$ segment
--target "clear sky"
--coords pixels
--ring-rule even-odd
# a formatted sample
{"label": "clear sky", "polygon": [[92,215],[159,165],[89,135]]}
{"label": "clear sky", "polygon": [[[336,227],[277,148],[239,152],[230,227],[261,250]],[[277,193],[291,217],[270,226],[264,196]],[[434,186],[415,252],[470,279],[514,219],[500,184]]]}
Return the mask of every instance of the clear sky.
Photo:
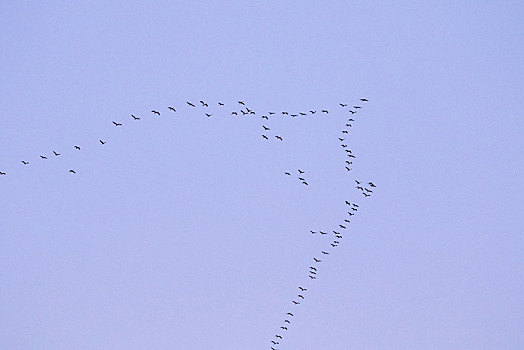
{"label": "clear sky", "polygon": [[[270,349],[272,339],[276,349],[524,349],[524,221],[524,171],[523,26],[524,4],[518,1],[133,1],[1,1],[0,8],[0,169],[0,232],[0,349]],[[344,168],[347,157],[337,138],[342,137],[355,156],[350,173]],[[372,196],[364,198],[354,180],[376,183]],[[337,226],[348,218],[346,200],[360,206],[345,230]],[[239,99],[257,114],[235,117],[230,112],[240,110]],[[344,231],[339,246],[332,248],[333,230]],[[309,265],[318,267],[317,280],[308,279]],[[280,112],[307,112],[308,116],[284,117]],[[355,119],[347,134],[341,134],[349,118]],[[363,107],[353,116],[348,110],[357,103]],[[303,170],[307,186],[298,179],[298,169]],[[271,111],[279,112],[267,120],[260,117]],[[300,300],[298,286],[307,288]]]}

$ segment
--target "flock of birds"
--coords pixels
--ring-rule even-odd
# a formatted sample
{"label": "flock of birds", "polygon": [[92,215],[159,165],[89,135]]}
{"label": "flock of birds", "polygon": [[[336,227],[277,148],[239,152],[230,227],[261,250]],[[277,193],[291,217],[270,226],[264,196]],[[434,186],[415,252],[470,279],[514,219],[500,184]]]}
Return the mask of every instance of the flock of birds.
{"label": "flock of birds", "polygon": [[[332,239],[328,247],[320,250],[317,256],[312,257],[312,262],[307,271],[307,281],[313,283],[318,277],[320,266],[327,258],[340,245],[345,233],[348,229],[352,218],[359,211],[359,204],[347,199],[344,204],[347,210],[347,217],[337,224],[335,228],[318,230],[310,230],[311,234],[320,236],[331,235]],[[348,111],[348,118],[345,122],[338,140],[345,156],[344,167],[348,173],[352,171],[356,157],[348,145],[350,129],[355,121],[355,115],[363,107],[357,104],[349,108],[347,103],[339,103],[340,107]],[[313,116],[317,113],[322,114],[329,114],[329,110],[323,109],[291,113],[287,111],[276,112],[270,111],[260,116],[262,131],[261,137],[265,141],[273,140],[277,142],[283,142],[285,138],[281,135],[273,135],[270,120],[278,114],[284,117],[296,118],[300,117]],[[285,334],[291,327],[296,310],[288,309],[282,322],[270,343],[270,350],[278,350],[277,346],[284,340]],[[246,105],[244,101],[237,101],[236,109],[231,112],[231,116],[258,116],[257,112]],[[300,308],[306,299],[308,289],[303,284],[297,287],[296,297],[291,300],[290,306],[294,308]],[[366,198],[371,196],[376,185],[372,182],[355,179],[356,188]],[[209,111],[209,104],[201,99],[198,103],[187,101],[184,107],[194,109],[200,108],[205,110],[203,115],[208,118],[214,116]],[[300,169],[295,171],[285,171],[283,175],[291,177],[295,176],[304,186],[309,186],[307,179],[307,171]],[[58,158],[63,153],[53,150],[52,155],[42,154],[38,155],[41,161],[47,161],[49,157]],[[116,128],[124,127],[125,122],[113,120],[111,124]],[[152,108],[151,113],[153,117],[159,117],[163,112]],[[138,122],[143,118],[130,114],[131,122]],[[177,113],[177,108],[168,105],[167,109],[168,113]],[[71,151],[78,152],[82,151],[82,147],[73,144]],[[98,138],[99,147],[103,147],[108,141]],[[30,166],[30,161],[25,159],[20,161],[22,166]],[[218,108],[225,108],[225,104],[218,101]],[[360,102],[365,103],[369,101],[365,98],[361,98]],[[69,169],[69,173],[76,174],[75,169]],[[0,174],[4,176],[9,172],[2,170]]]}

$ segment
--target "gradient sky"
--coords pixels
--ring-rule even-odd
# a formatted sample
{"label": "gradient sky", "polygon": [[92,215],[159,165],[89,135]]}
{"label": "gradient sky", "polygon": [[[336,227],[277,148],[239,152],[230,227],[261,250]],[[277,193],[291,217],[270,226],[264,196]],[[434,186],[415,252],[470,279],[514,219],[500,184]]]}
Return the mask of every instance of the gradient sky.
{"label": "gradient sky", "polygon": [[[0,178],[0,349],[268,349],[275,334],[285,332],[278,349],[524,349],[524,260],[523,253],[524,171],[523,26],[524,4],[518,1],[205,1],[147,2],[111,1],[0,2],[0,170],[8,173]],[[331,239],[311,235],[309,230],[333,230],[345,216],[345,199],[361,204],[340,245],[324,258],[316,281],[308,281],[307,269]],[[370,99],[357,114],[347,142],[357,157],[349,174],[343,167],[344,156],[337,138],[349,114],[338,103],[355,104],[362,96]],[[266,123],[285,141],[263,140],[260,115],[270,111],[301,111],[328,108],[329,115],[301,118],[273,118]],[[373,181],[378,187],[372,197],[362,198],[353,180]],[[240,99],[258,113],[253,118],[231,117]],[[208,101],[213,116],[205,118],[203,108],[191,109],[184,102]],[[301,305],[293,306],[299,284],[309,288]],[[288,310],[295,314],[287,332],[279,329]],[[309,186],[302,185],[295,177],[298,168],[305,170]],[[153,108],[162,112],[157,118],[150,113]],[[124,124],[115,129],[113,120]]]}

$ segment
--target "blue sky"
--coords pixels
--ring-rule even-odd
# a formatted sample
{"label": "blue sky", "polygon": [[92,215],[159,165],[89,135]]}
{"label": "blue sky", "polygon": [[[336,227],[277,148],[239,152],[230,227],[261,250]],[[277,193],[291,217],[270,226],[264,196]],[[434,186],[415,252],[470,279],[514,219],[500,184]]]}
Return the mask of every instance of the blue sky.
{"label": "blue sky", "polygon": [[[4,0],[0,6],[0,108],[0,171],[7,173],[0,177],[0,347],[8,349],[269,349],[275,334],[284,335],[277,349],[519,349],[524,346],[523,273],[523,124],[522,119],[523,5],[518,2],[385,2],[381,1],[275,2],[54,2],[47,4]],[[345,200],[360,204],[338,247],[331,247],[332,236],[311,235],[310,230],[333,231],[347,217]],[[345,139],[355,156],[350,173],[344,169],[345,155],[337,139],[351,116],[355,119]],[[292,118],[277,114],[266,121],[260,117],[270,111],[304,112],[327,109],[329,114]],[[378,185],[371,197],[365,199],[355,187],[355,179]],[[308,267],[327,249],[315,281],[308,279]],[[231,117],[231,111],[240,111],[239,99],[257,114],[250,117]],[[301,305],[293,305],[300,285],[308,288]],[[279,329],[288,311],[295,314],[287,331]],[[185,101],[199,102],[204,99],[210,107],[190,108]],[[353,116],[340,103],[364,107]],[[298,180],[297,168],[303,170],[308,186]]]}

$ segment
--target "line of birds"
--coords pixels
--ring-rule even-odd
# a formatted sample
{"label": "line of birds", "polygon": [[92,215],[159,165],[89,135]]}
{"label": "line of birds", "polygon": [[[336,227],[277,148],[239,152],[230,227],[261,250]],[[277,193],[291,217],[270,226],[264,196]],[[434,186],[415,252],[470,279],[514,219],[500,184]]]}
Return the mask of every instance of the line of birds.
{"label": "line of birds", "polygon": [[[336,228],[331,230],[333,237],[329,244],[329,249],[320,249],[319,255],[312,257],[312,266],[308,266],[308,272],[307,277],[310,282],[317,280],[320,265],[332,253],[334,249],[338,247],[343,237],[342,230],[348,230],[351,219],[359,209],[359,204],[350,202],[349,200],[344,200],[347,207],[347,216],[342,221],[338,223]],[[279,327],[278,331],[270,341],[271,343],[270,350],[279,350],[275,346],[280,344],[284,337],[283,331],[288,331],[291,324],[291,318],[295,316],[294,310],[291,310],[286,312],[283,322]],[[341,147],[344,149],[348,159],[345,162],[345,168],[348,173],[352,170],[353,159],[356,157],[348,147],[345,137],[339,137],[338,139],[341,143]],[[303,284],[298,287],[299,293],[291,301],[294,307],[299,307],[305,299],[307,288],[302,286]],[[348,128],[352,127],[351,123],[355,121],[353,117],[348,119],[344,129],[342,131],[342,135],[349,134]],[[329,230],[309,230],[312,235],[324,236],[329,234]],[[304,177],[304,171],[298,169],[298,173],[297,177],[306,185],[308,185]],[[349,110],[352,116],[357,113],[361,106],[353,105],[354,110]],[[369,196],[367,187],[362,187],[366,196]],[[371,182],[367,182],[370,187],[377,187]],[[292,176],[291,172],[287,171],[284,174],[288,176]],[[341,108],[347,107],[347,104],[340,103]],[[369,102],[364,98],[359,100],[363,102]],[[328,113],[328,110],[323,110],[322,113]],[[313,115],[315,111],[310,111]],[[359,180],[355,180],[360,184]]]}

